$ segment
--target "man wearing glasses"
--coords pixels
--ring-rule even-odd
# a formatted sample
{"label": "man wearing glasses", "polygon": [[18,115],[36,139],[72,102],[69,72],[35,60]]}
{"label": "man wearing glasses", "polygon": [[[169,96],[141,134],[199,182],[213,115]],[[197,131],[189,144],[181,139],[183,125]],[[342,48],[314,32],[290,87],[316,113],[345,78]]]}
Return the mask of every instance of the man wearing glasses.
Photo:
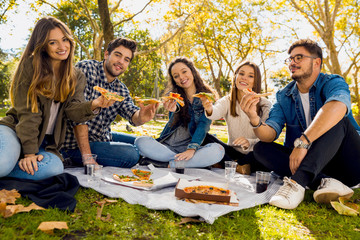
{"label": "man wearing glasses", "polygon": [[[329,203],[341,196],[346,197],[351,197],[354,191],[347,186],[354,186],[360,183],[360,137],[358,132],[360,128],[352,116],[349,86],[341,76],[321,73],[322,59],[322,51],[316,42],[308,39],[303,39],[292,44],[288,51],[289,57],[285,62],[289,67],[293,81],[276,93],[276,102],[271,109],[269,117],[265,123],[261,122],[256,110],[257,98],[251,93],[244,97],[241,104],[243,110],[248,116],[254,128],[255,133],[261,141],[254,148],[254,154],[257,160],[269,169],[283,177],[284,184],[270,200],[269,204],[286,209],[295,209],[304,199],[306,185],[312,189],[317,189],[314,193],[314,200],[319,203]],[[286,125],[286,134],[284,146],[273,142],[280,134]]]}

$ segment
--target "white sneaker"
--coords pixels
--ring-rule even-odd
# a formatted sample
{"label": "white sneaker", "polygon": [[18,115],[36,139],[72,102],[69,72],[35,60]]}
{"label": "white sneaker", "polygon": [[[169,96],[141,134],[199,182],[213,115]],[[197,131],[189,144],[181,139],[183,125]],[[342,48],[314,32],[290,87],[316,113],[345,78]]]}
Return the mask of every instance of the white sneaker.
{"label": "white sneaker", "polygon": [[270,199],[269,204],[280,208],[287,209],[293,209],[295,208],[303,201],[305,193],[305,188],[300,185],[293,180],[290,179],[286,177],[284,177],[283,181],[284,183],[272,198]]}
{"label": "white sneaker", "polygon": [[319,189],[315,191],[313,195],[314,199],[317,203],[322,203],[329,204],[331,200],[332,201],[335,201],[340,197],[350,198],[353,194],[354,192],[352,189],[345,185],[341,182],[333,178],[323,178],[322,180],[321,178],[321,183],[318,188]]}

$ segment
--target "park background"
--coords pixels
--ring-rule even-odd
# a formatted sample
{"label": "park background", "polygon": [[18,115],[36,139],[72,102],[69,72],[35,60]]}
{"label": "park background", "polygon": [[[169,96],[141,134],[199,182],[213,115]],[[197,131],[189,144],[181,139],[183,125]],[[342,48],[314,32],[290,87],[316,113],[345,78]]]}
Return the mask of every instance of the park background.
{"label": "park background", "polygon": [[76,43],[76,61],[87,59],[102,59],[104,48],[110,40],[116,37],[126,37],[134,39],[139,43],[138,52],[127,72],[120,78],[128,87],[133,96],[160,98],[163,93],[167,80],[166,68],[169,62],[177,56],[186,56],[194,61],[202,76],[222,97],[229,92],[236,65],[245,59],[250,59],[259,65],[262,73],[263,92],[276,90],[286,85],[291,79],[283,59],[288,58],[287,50],[291,43],[301,38],[310,38],[319,42],[324,54],[323,72],[338,74],[345,78],[350,87],[355,118],[359,122],[360,99],[359,95],[360,55],[359,0],[304,0],[300,1],[290,0],[242,0],[99,0],[95,1],[85,0],[62,1],[56,0],[0,0],[0,104],[4,105],[8,104],[8,89],[12,74],[28,40],[32,29],[38,19],[49,15],[57,17],[67,24],[73,32]]}
{"label": "park background", "polygon": [[[0,116],[4,116],[9,105],[8,94],[9,82],[30,35],[31,29],[41,17],[50,15],[59,18],[72,29],[76,43],[76,61],[87,59],[102,59],[104,48],[110,40],[116,37],[134,38],[139,44],[139,50],[128,70],[120,79],[127,85],[133,96],[161,97],[167,81],[166,65],[177,56],[186,56],[194,61],[203,78],[223,96],[228,93],[236,64],[248,58],[261,66],[263,85],[263,91],[277,90],[291,81],[284,59],[288,57],[287,50],[291,43],[301,38],[309,38],[318,41],[324,52],[324,72],[334,73],[344,76],[350,87],[355,118],[359,121],[359,83],[360,57],[359,0],[270,0],[266,1],[258,0],[249,1],[231,0],[119,0],[115,1],[97,0],[48,1],[38,0],[0,0],[0,106]],[[74,213],[65,212],[55,209],[17,214],[7,219],[0,218],[0,239],[360,239],[360,218],[339,215],[331,206],[315,204],[311,190],[306,192],[305,199],[298,208],[289,211],[266,205],[237,211],[218,218],[213,225],[199,222],[194,219],[184,219],[171,211],[155,211],[139,205],[131,205],[122,200],[104,207],[102,216],[110,219],[106,221],[97,218],[97,201],[103,201],[105,197],[91,189],[80,188],[76,196],[78,203]],[[57,231],[51,236],[36,230],[41,221],[67,221],[69,230]],[[132,130],[137,134],[158,134],[164,125],[164,120],[156,120]],[[211,131],[226,142],[226,126],[213,125]],[[127,132],[125,121],[113,125],[113,130]],[[28,205],[32,201],[22,197],[17,203]],[[360,190],[356,189],[353,199],[360,199]]]}

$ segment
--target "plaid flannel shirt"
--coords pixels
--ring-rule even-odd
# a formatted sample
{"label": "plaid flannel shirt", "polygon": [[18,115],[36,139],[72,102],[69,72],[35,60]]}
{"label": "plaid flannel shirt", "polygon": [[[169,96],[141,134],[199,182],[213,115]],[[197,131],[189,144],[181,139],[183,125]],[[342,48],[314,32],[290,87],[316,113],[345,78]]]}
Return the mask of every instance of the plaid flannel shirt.
{"label": "plaid flannel shirt", "polygon": [[94,86],[98,86],[125,97],[125,99],[121,102],[115,102],[113,106],[101,110],[99,114],[91,120],[84,123],[75,123],[68,120],[68,124],[64,146],[65,149],[73,149],[78,147],[76,139],[73,132],[73,126],[83,124],[87,124],[89,128],[89,142],[108,142],[112,140],[111,133],[111,125],[118,114],[130,122],[130,124],[134,125],[131,119],[133,115],[139,108],[135,106],[128,89],[124,83],[123,83],[117,78],[111,83],[107,82],[106,76],[104,70],[103,63],[95,60],[84,60],[75,65],[85,74],[87,81],[84,94],[86,101],[90,101],[99,97],[101,93],[93,89]]}

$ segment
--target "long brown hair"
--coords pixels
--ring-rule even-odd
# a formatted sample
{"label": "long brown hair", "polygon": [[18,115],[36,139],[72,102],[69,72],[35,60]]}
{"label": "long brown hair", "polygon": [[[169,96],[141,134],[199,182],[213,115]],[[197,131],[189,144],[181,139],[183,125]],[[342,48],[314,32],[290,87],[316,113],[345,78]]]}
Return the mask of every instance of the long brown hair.
{"label": "long brown hair", "polygon": [[[252,91],[259,93],[261,92],[261,73],[259,68],[258,65],[250,61],[246,60],[246,61],[241,62],[237,67],[235,71],[233,80],[232,82],[230,100],[230,112],[233,117],[237,117],[238,115],[236,112],[236,104],[238,96],[238,90],[236,86],[236,79],[239,72],[240,68],[247,65],[252,67],[254,71],[254,82],[253,86]],[[259,110],[258,108],[258,112],[259,114]]]}
{"label": "long brown hair", "polygon": [[[61,21],[53,17],[46,17],[39,20],[36,24],[29,41],[22,55],[14,76],[16,78],[21,76],[23,69],[24,62],[28,59],[32,59],[32,63],[34,71],[27,95],[27,107],[31,106],[31,112],[38,112],[37,97],[41,95],[59,102],[64,102],[67,98],[69,94],[74,95],[76,84],[76,79],[73,66],[74,50],[74,42],[69,28]],[[47,52],[47,47],[50,31],[56,28],[59,28],[70,42],[70,52],[68,58],[61,62],[58,77],[59,75],[60,79],[55,80],[55,74],[52,66],[50,57]],[[13,105],[16,88],[14,78],[13,80],[10,89],[10,98]]]}
{"label": "long brown hair", "polygon": [[194,79],[194,83],[196,88],[196,92],[205,92],[214,94],[217,98],[217,93],[207,84],[204,81],[201,77],[199,71],[195,67],[193,62],[189,59],[185,57],[177,57],[169,64],[168,69],[168,84],[165,93],[172,92],[179,93],[184,100],[185,106],[180,108],[179,112],[175,113],[175,116],[173,124],[174,126],[180,119],[182,124],[185,128],[189,122],[191,117],[188,112],[189,104],[190,103],[183,88],[179,87],[176,83],[172,75],[171,71],[173,66],[178,63],[184,63],[191,71],[193,75]]}

